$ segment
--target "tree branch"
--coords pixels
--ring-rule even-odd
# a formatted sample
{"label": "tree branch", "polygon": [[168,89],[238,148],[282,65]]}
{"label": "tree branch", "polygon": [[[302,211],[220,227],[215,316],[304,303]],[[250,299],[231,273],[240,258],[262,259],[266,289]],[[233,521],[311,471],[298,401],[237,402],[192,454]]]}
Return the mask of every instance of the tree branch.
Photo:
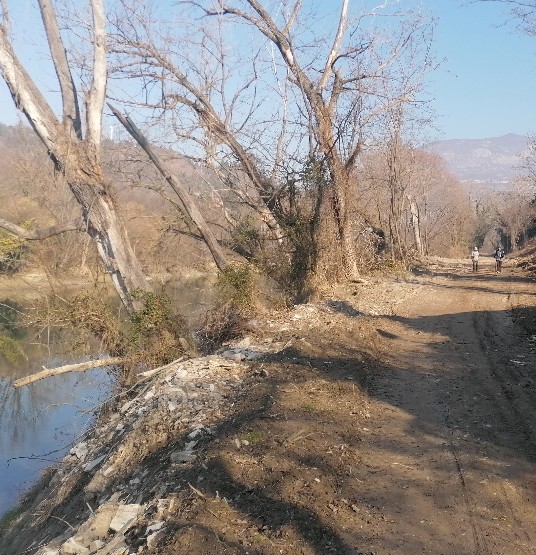
{"label": "tree branch", "polygon": [[290,32],[295,23],[300,9],[301,9],[302,1],[298,0],[295,5],[292,13],[288,20],[283,32],[288,36],[290,35]]}
{"label": "tree branch", "polygon": [[69,66],[65,49],[62,40],[55,12],[50,1],[51,0],[38,0],[42,19],[45,29],[50,50],[60,87],[63,106],[63,122],[66,127],[73,127],[78,138],[82,139],[82,133],[80,115],[75,86]]}
{"label": "tree branch", "polygon": [[124,363],[126,359],[123,357],[114,357],[110,358],[93,360],[81,363],[67,365],[52,369],[43,368],[43,370],[37,373],[17,380],[12,383],[15,388],[19,388],[51,376],[72,372],[82,372],[91,369],[116,365]]}
{"label": "tree branch", "polygon": [[0,218],[0,227],[11,234],[24,240],[34,241],[41,240],[64,233],[64,232],[75,231],[84,232],[87,230],[78,222],[67,223],[36,230],[30,231],[4,219]]}
{"label": "tree branch", "polygon": [[338,28],[336,36],[326,62],[324,70],[320,81],[318,84],[318,91],[321,93],[326,86],[329,78],[333,71],[333,65],[337,58],[342,39],[344,36],[346,29],[348,9],[348,0],[343,0],[343,4],[341,10]]}
{"label": "tree branch", "polygon": [[43,143],[53,154],[57,153],[57,127],[59,123],[54,113],[28,73],[17,57],[8,36],[6,27],[3,23],[0,27],[0,70],[7,85],[16,107],[22,111]]}
{"label": "tree branch", "polygon": [[106,93],[107,77],[106,40],[105,17],[104,9],[102,0],[91,0],[91,5],[93,20],[94,51],[92,84],[88,95],[87,106],[87,132],[89,141],[95,146],[97,154],[101,143],[102,117]]}
{"label": "tree branch", "polygon": [[192,219],[203,238],[213,257],[216,264],[221,271],[229,264],[216,239],[190,195],[182,183],[174,176],[170,170],[155,153],[150,144],[129,117],[125,117],[108,102],[109,108],[125,128],[147,154],[155,166],[165,178],[179,198],[184,206],[189,217]]}

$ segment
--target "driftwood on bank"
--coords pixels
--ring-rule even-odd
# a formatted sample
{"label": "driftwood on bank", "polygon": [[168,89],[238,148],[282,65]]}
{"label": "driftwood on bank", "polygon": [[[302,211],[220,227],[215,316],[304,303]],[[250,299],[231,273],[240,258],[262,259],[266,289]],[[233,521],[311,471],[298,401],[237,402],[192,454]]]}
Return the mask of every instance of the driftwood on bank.
{"label": "driftwood on bank", "polygon": [[124,357],[113,357],[109,358],[92,360],[80,363],[67,365],[52,369],[43,368],[43,370],[35,374],[21,378],[13,382],[13,387],[18,388],[43,379],[48,377],[71,372],[82,372],[91,369],[115,365],[125,362]]}

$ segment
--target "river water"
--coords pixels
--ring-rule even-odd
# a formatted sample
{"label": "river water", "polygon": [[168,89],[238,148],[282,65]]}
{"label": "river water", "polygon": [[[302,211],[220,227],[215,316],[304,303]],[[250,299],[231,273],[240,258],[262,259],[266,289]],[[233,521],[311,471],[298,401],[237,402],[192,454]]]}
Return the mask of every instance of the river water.
{"label": "river water", "polygon": [[[14,506],[21,495],[33,485],[43,469],[60,460],[91,424],[96,409],[113,393],[113,378],[101,369],[78,373],[70,373],[52,377],[15,389],[12,384],[14,380],[40,371],[42,367],[55,368],[65,364],[82,361],[72,350],[73,340],[65,333],[49,335],[46,329],[37,333],[33,330],[17,329],[10,320],[18,313],[8,308],[13,301],[0,297],[0,516]],[[212,278],[208,275],[199,275],[169,285],[166,292],[172,299],[179,312],[194,326],[212,302]],[[25,357],[12,361],[2,355],[1,340],[6,331],[22,345]],[[4,294],[14,290],[9,284],[0,289]],[[38,287],[30,283],[30,291]],[[100,352],[95,345],[94,354]]]}
{"label": "river water", "polygon": [[63,457],[84,430],[91,425],[95,408],[109,396],[112,389],[113,379],[103,370],[93,370],[82,373],[71,373],[48,378],[17,389],[13,388],[12,381],[41,369],[41,364],[50,369],[71,361],[58,356],[37,356],[38,350],[32,349],[32,357],[20,364],[8,363],[4,360],[0,363],[0,516],[16,504],[22,493],[32,485],[43,469]]}

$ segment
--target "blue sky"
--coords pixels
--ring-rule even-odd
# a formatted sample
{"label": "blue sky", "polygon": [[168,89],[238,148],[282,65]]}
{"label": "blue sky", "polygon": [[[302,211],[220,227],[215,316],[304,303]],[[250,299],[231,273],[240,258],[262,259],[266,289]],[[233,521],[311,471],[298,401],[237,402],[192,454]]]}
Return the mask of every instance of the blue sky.
{"label": "blue sky", "polygon": [[436,42],[436,51],[438,58],[446,60],[432,79],[431,88],[439,118],[437,124],[444,134],[443,138],[483,138],[499,136],[509,133],[536,134],[536,104],[533,97],[536,86],[536,40],[516,31],[514,23],[504,24],[510,19],[508,10],[504,4],[493,2],[470,4],[457,0],[428,0],[423,2],[438,19]]}
{"label": "blue sky", "polygon": [[[418,5],[438,18],[435,49],[438,60],[445,60],[431,78],[430,95],[434,99],[433,106],[438,116],[436,121],[437,139],[497,137],[508,133],[531,135],[536,133],[536,103],[533,98],[536,87],[536,40],[517,32],[513,24],[505,24],[509,18],[507,6],[498,2],[472,3],[462,0],[400,0],[401,5]],[[29,51],[35,48],[34,38],[37,34],[38,20],[31,0],[18,0],[12,2],[15,20],[22,15],[25,21],[25,48]],[[11,124],[16,123],[19,117],[3,82],[0,85],[0,122]],[[33,70],[32,74],[41,83],[46,81]],[[42,51],[41,58],[38,68],[45,67]]]}

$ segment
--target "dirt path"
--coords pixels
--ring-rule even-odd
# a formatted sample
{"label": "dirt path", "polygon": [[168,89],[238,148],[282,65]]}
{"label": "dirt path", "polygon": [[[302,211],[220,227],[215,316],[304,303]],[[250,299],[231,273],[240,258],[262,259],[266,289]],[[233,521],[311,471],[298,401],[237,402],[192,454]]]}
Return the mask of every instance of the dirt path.
{"label": "dirt path", "polygon": [[260,364],[241,401],[236,406],[236,417],[220,430],[218,438],[205,452],[205,473],[187,475],[198,482],[205,498],[186,497],[182,500],[178,535],[162,553],[353,555],[506,555],[536,553],[536,391],[532,373],[536,372],[536,282],[507,264],[500,276],[493,273],[492,260],[484,258],[478,275],[471,274],[466,261],[441,261],[414,278],[379,280],[344,291],[331,291],[324,303],[300,308],[286,326],[275,322],[278,340],[290,341],[285,351]]}
{"label": "dirt path", "polygon": [[370,539],[370,549],[377,554],[523,554],[536,552],[536,435],[536,398],[533,379],[536,363],[534,337],[521,336],[514,321],[534,322],[535,282],[506,267],[501,275],[495,275],[489,262],[476,277],[458,265],[437,268],[433,275],[417,278],[413,300],[401,306],[398,314],[377,329],[389,341],[383,345],[388,370],[376,380],[370,392],[383,407],[379,410],[363,444],[363,466],[359,475],[364,493],[383,512],[382,524]]}

